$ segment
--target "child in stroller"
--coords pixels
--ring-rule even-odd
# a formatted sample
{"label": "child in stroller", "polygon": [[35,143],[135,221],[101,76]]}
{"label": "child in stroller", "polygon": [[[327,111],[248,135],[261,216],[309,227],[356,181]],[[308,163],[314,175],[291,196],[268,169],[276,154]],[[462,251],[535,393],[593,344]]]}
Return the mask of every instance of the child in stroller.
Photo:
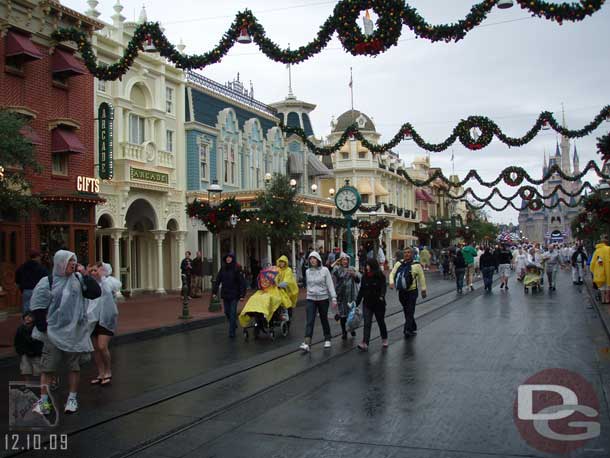
{"label": "child in stroller", "polygon": [[529,263],[526,267],[526,273],[523,279],[524,287],[524,291],[527,295],[529,289],[532,292],[541,290],[542,268],[539,264]]}
{"label": "child in stroller", "polygon": [[288,309],[292,308],[292,302],[284,289],[280,289],[276,284],[276,278],[279,273],[279,269],[274,266],[263,269],[258,276],[258,291],[251,296],[248,300],[240,314],[239,321],[243,329],[243,333],[245,340],[249,340],[249,329],[253,329],[255,339],[258,338],[261,332],[268,335],[273,341],[275,337],[275,331],[278,326],[282,336],[286,336],[289,331],[289,316]]}

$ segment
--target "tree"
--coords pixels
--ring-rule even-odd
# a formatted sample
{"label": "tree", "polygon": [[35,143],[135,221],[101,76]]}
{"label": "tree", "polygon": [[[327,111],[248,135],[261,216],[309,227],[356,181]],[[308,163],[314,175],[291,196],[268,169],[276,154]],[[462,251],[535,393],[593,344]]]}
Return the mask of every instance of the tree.
{"label": "tree", "polygon": [[244,230],[247,235],[253,238],[269,238],[273,246],[285,246],[288,242],[300,239],[306,227],[306,215],[301,204],[296,201],[297,191],[291,187],[287,175],[275,174],[266,189],[257,196],[255,206],[259,209],[248,216],[248,212],[243,211],[242,221],[245,215],[250,221],[245,224]]}
{"label": "tree", "polygon": [[29,127],[26,121],[18,115],[5,110],[0,110],[0,168],[0,206],[0,216],[23,216],[30,210],[40,205],[39,200],[31,194],[31,185],[26,179],[27,170],[38,172],[42,169],[36,161],[33,145],[21,134],[22,129]]}

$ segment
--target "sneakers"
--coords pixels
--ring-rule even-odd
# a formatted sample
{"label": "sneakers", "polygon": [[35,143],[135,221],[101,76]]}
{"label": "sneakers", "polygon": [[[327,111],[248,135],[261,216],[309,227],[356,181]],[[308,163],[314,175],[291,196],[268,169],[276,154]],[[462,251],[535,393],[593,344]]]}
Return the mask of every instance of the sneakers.
{"label": "sneakers", "polygon": [[354,337],[356,337],[356,331],[354,330],[351,331],[351,336]]}
{"label": "sneakers", "polygon": [[357,345],[357,347],[360,351],[364,352],[368,351],[368,345],[364,343],[361,343]]}
{"label": "sneakers", "polygon": [[331,348],[331,342],[330,340],[326,340],[324,344],[324,348]]}
{"label": "sneakers", "polygon": [[32,412],[36,413],[40,415],[48,415],[52,412],[53,408],[53,407],[52,403],[47,400],[48,401],[44,401],[40,398],[35,404],[33,408],[32,407]]}
{"label": "sneakers", "polygon": [[299,347],[299,349],[306,353],[310,352],[310,347],[307,343],[303,342]]}
{"label": "sneakers", "polygon": [[470,290],[470,291],[474,291],[474,286],[472,285],[469,286]]}
{"label": "sneakers", "polygon": [[69,414],[76,413],[78,410],[78,403],[76,398],[68,398],[68,399],[65,406],[64,413]]}
{"label": "sneakers", "polygon": [[387,348],[389,345],[388,339],[384,339],[383,338],[382,343],[383,348]]}

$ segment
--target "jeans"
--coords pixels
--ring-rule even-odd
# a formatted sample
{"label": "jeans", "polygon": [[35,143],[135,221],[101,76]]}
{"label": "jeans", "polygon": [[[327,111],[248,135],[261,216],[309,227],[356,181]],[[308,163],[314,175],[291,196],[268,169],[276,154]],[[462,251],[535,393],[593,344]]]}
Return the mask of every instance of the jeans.
{"label": "jeans", "polygon": [[577,265],[572,267],[572,278],[573,282],[580,283],[582,283],[584,277],[583,273],[583,269],[584,270],[582,265],[577,264]]}
{"label": "jeans", "polygon": [[387,339],[388,336],[387,329],[385,322],[385,306],[378,305],[374,310],[366,306],[363,307],[364,322],[363,337],[363,342],[368,345],[370,340],[370,336],[371,332],[373,315],[374,315],[379,327],[382,340],[383,339]]}
{"label": "jeans", "polygon": [[405,321],[403,329],[403,333],[408,333],[413,332],[417,330],[417,325],[414,318],[415,308],[416,302],[418,295],[418,289],[408,291],[402,290],[399,291],[399,300],[403,308],[404,315],[405,317]]}
{"label": "jeans", "polygon": [[495,267],[485,267],[481,269],[485,288],[491,289],[493,281],[493,274],[494,276]]}
{"label": "jeans", "polygon": [[466,269],[464,268],[457,268],[455,269],[456,283],[457,289],[458,291],[462,291],[464,284],[464,277]]}
{"label": "jeans", "polygon": [[225,315],[229,321],[229,337],[235,337],[235,331],[237,327],[236,321],[237,315],[237,309],[238,299],[228,300],[223,300],[224,311]]}
{"label": "jeans", "polygon": [[30,311],[30,303],[33,292],[33,289],[24,289],[22,292],[22,301],[23,313]]}
{"label": "jeans", "polygon": [[319,315],[325,339],[326,340],[331,340],[331,332],[328,320],[329,300],[315,301],[307,299],[306,318],[305,339],[311,339],[313,335],[313,331],[315,323],[316,311]]}
{"label": "jeans", "polygon": [[547,269],[546,274],[547,272],[547,276],[549,283],[549,287],[555,288],[556,286],[556,281],[557,273],[558,269],[555,267],[556,268],[551,268],[551,270]]}

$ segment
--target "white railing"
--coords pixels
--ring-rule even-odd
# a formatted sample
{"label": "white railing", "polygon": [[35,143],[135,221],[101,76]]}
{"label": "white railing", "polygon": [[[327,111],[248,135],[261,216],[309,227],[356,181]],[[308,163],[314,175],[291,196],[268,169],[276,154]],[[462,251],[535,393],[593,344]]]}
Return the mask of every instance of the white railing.
{"label": "white railing", "polygon": [[171,168],[175,168],[174,159],[174,154],[170,152],[159,150],[158,153],[158,165],[164,167]]}
{"label": "white railing", "polygon": [[122,150],[122,155],[121,159],[136,160],[134,161],[144,162],[146,161],[144,149],[142,146],[134,144],[128,143],[124,143]]}

